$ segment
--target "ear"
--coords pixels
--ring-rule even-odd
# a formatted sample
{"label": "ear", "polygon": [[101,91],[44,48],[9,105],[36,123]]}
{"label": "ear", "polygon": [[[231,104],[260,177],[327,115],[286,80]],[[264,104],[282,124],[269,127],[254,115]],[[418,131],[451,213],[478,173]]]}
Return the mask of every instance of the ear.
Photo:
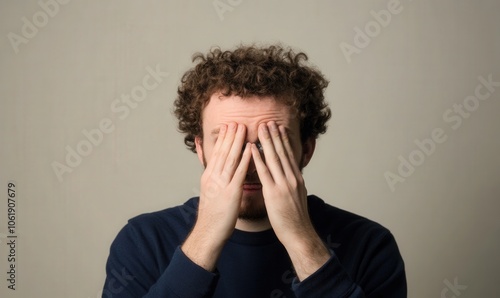
{"label": "ear", "polygon": [[311,160],[315,150],[316,143],[316,139],[311,137],[312,138],[307,139],[302,145],[302,154],[301,158],[302,162],[302,167],[305,167],[310,161]]}
{"label": "ear", "polygon": [[200,136],[196,136],[195,139],[196,152],[199,160],[202,165],[203,167],[204,165],[204,158],[203,145],[203,141],[201,137]]}

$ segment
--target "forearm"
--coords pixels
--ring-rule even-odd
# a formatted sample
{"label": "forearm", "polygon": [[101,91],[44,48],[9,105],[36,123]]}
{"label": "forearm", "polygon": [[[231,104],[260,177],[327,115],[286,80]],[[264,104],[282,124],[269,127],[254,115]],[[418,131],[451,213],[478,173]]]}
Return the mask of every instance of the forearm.
{"label": "forearm", "polygon": [[176,239],[185,238],[190,228],[189,225],[184,227],[177,226],[172,222],[167,225],[170,231],[168,239],[157,235],[158,228],[163,228],[164,222],[156,223],[157,216],[149,216],[132,220],[120,231],[110,247],[110,253],[106,265],[106,278],[103,290],[103,297],[131,298],[144,297],[206,297],[215,288],[216,274],[208,271],[194,263],[182,252]]}
{"label": "forearm", "polygon": [[320,268],[330,259],[331,254],[323,242],[314,230],[313,231],[304,236],[299,236],[285,244],[284,245],[289,255],[295,270],[298,280],[303,281],[318,270]]}
{"label": "forearm", "polygon": [[134,298],[141,297],[145,298],[166,297],[206,297],[213,291],[216,274],[209,272],[198,266],[185,256],[181,250],[177,248],[169,265],[161,275],[156,279],[151,279],[150,272],[139,271],[135,268],[131,268],[129,272],[123,268],[119,272],[118,267],[108,262],[107,271],[108,275],[103,290],[103,297]]}
{"label": "forearm", "polygon": [[[347,297],[351,298],[366,297],[393,297],[402,298],[407,296],[407,290],[404,264],[392,234],[385,232],[374,239],[370,241],[370,246],[360,238],[359,247],[344,248],[350,250],[356,250],[352,253],[357,256],[356,265],[359,270],[355,275],[352,275],[352,264],[345,268],[335,250],[330,250],[331,256],[324,265],[305,279],[295,279],[292,286],[293,291],[297,297]],[[364,260],[358,258],[365,258]]]}
{"label": "forearm", "polygon": [[337,297],[360,298],[365,297],[365,294],[359,285],[354,282],[345,270],[335,254],[332,254],[325,264],[307,278],[300,281],[296,278],[292,284],[292,289],[296,297]]}
{"label": "forearm", "polygon": [[144,297],[208,297],[214,290],[217,273],[210,272],[199,266],[186,256],[179,247],[174,254],[172,259],[169,265],[162,275],[153,287],[150,288],[148,294]]}

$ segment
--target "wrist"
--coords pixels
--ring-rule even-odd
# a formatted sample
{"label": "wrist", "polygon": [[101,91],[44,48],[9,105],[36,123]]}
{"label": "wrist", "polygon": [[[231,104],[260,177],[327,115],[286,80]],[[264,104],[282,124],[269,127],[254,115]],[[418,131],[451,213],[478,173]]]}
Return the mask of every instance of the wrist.
{"label": "wrist", "polygon": [[186,256],[193,262],[206,270],[213,272],[215,269],[216,263],[224,245],[226,239],[220,239],[217,237],[212,236],[209,230],[200,227],[200,225],[195,225],[183,244],[182,243],[181,249]]}

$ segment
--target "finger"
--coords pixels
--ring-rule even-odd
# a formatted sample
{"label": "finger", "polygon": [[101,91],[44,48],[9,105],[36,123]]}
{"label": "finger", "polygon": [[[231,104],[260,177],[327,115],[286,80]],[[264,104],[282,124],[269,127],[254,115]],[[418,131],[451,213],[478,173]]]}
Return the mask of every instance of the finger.
{"label": "finger", "polygon": [[221,145],[219,149],[216,152],[214,148],[214,154],[216,155],[216,159],[214,167],[214,172],[217,173],[221,173],[224,167],[228,155],[231,147],[233,143],[237,128],[237,124],[235,123],[229,123],[227,126],[227,130]]}
{"label": "finger", "polygon": [[271,136],[276,154],[279,156],[280,164],[283,172],[288,179],[290,175],[294,175],[294,171],[290,163],[293,159],[290,162],[289,155],[287,151],[284,146],[282,138],[282,133],[279,129],[277,125],[274,121],[268,123],[269,132]]}
{"label": "finger", "polygon": [[272,176],[262,158],[261,154],[259,150],[255,144],[251,144],[251,151],[254,162],[260,182],[264,185],[270,185],[274,184],[274,181]]}
{"label": "finger", "polygon": [[227,126],[226,125],[222,125],[219,127],[219,131],[218,136],[211,155],[210,157],[210,161],[206,166],[206,171],[213,171],[214,168],[217,163],[218,158],[219,154],[218,155],[221,146],[224,141],[227,130]]}
{"label": "finger", "polygon": [[263,148],[266,165],[273,178],[273,180],[277,182],[282,179],[284,179],[284,175],[282,167],[280,158],[278,154],[275,150],[273,141],[267,125],[262,123],[259,127],[258,136],[261,144]]}
{"label": "finger", "polygon": [[284,126],[279,126],[279,129],[281,136],[282,143],[285,149],[286,153],[287,154],[289,163],[288,164],[291,168],[296,178],[298,175],[302,175],[299,166],[296,161],[292,147],[290,141],[290,139],[287,132]]}
{"label": "finger", "polygon": [[[237,167],[234,172],[234,174],[232,178],[231,183],[235,184],[238,186],[242,186],[246,177],[252,154],[250,143],[246,143],[242,154],[241,159]],[[241,153],[241,146],[239,150]]]}
{"label": "finger", "polygon": [[242,148],[244,144],[246,135],[246,129],[245,125],[241,124],[237,124],[236,134],[227,157],[226,158],[222,174],[223,175],[230,180],[233,175],[235,170],[240,163],[240,159],[242,155]]}

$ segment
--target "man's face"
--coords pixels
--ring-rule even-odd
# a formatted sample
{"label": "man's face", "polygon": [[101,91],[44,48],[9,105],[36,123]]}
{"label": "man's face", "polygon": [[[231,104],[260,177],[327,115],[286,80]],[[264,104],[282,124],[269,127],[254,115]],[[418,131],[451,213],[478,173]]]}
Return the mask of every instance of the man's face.
{"label": "man's face", "polygon": [[[238,96],[224,96],[218,92],[211,96],[209,102],[202,112],[202,120],[203,138],[196,137],[196,148],[200,161],[205,167],[210,161],[218,135],[220,126],[232,123],[242,124],[246,126],[246,142],[258,143],[258,124],[274,121],[279,126],[284,126],[288,134],[294,154],[295,161],[301,170],[308,163],[314,150],[315,140],[310,140],[301,145],[300,129],[299,122],[294,111],[282,103],[278,102],[272,97],[251,97],[242,99]],[[239,219],[258,220],[267,217],[260,181],[253,160],[249,166],[244,184]]]}

